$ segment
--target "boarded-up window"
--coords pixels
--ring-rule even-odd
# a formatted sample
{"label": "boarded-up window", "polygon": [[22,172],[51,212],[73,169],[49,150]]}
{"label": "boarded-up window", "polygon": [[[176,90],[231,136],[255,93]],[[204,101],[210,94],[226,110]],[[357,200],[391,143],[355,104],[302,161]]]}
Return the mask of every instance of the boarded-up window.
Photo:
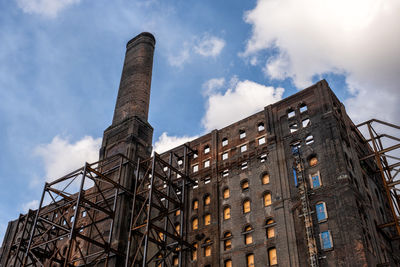
{"label": "boarded-up window", "polygon": [[246,213],[250,212],[251,210],[251,204],[250,200],[245,200],[243,203],[243,212]]}
{"label": "boarded-up window", "polygon": [[318,171],[317,173],[315,173],[311,175],[310,176],[311,187],[315,189],[315,188],[319,188],[321,185],[321,181],[320,176]]}
{"label": "boarded-up window", "polygon": [[208,237],[205,241],[204,250],[204,256],[206,257],[211,256],[211,241]]}
{"label": "boarded-up window", "polygon": [[274,224],[275,226],[275,221],[272,219],[268,219],[266,222],[266,235],[267,239],[269,239],[275,237],[275,229]]}
{"label": "boarded-up window", "polygon": [[197,259],[198,244],[196,243],[193,244],[193,245],[195,248],[195,250],[192,250],[191,257],[192,261],[196,261]]}
{"label": "boarded-up window", "polygon": [[316,208],[317,216],[318,221],[322,221],[326,220],[328,216],[327,215],[326,207],[325,202],[320,202],[316,204]]}
{"label": "boarded-up window", "polygon": [[209,225],[211,222],[211,215],[210,214],[206,214],[204,217],[204,225]]}
{"label": "boarded-up window", "polygon": [[252,236],[252,232],[253,228],[250,226],[246,226],[244,230],[245,230],[244,234],[245,240],[245,244],[247,245],[252,243],[253,241]]}
{"label": "boarded-up window", "polygon": [[247,255],[246,256],[247,263],[247,267],[252,267],[256,266],[254,264],[254,254],[249,254]]}
{"label": "boarded-up window", "polygon": [[318,160],[316,156],[314,156],[310,158],[309,163],[310,167],[312,167],[318,164]]}
{"label": "boarded-up window", "polygon": [[264,205],[265,207],[270,206],[272,202],[271,197],[271,193],[266,193],[264,196]]}
{"label": "boarded-up window", "polygon": [[271,248],[269,249],[268,250],[268,255],[269,261],[269,265],[276,265],[278,264],[277,257],[276,248]]}
{"label": "boarded-up window", "polygon": [[204,204],[205,206],[210,205],[211,200],[210,195],[206,195],[204,199]]}
{"label": "boarded-up window", "polygon": [[325,232],[321,232],[320,236],[320,240],[322,249],[331,249],[333,246],[332,240],[331,236],[330,231],[323,231]]}
{"label": "boarded-up window", "polygon": [[269,184],[270,180],[270,178],[269,174],[264,174],[262,178],[262,184]]}
{"label": "boarded-up window", "polygon": [[229,188],[225,188],[223,191],[223,198],[226,199],[230,197],[230,192]]}
{"label": "boarded-up window", "polygon": [[194,200],[193,203],[192,208],[193,206],[193,210],[197,210],[198,208],[198,200]]}
{"label": "boarded-up window", "polygon": [[242,180],[241,187],[244,192],[245,191],[249,189],[249,184],[248,180],[244,180],[243,182]]}
{"label": "boarded-up window", "polygon": [[224,210],[224,220],[230,219],[230,207],[225,207]]}
{"label": "boarded-up window", "polygon": [[197,230],[198,228],[198,218],[194,218],[192,221],[192,228],[193,230]]}

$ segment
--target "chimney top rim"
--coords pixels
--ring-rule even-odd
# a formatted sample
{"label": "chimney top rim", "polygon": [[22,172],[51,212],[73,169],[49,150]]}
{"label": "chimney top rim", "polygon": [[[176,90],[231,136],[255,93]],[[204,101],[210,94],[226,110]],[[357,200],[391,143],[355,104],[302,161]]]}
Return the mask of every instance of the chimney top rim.
{"label": "chimney top rim", "polygon": [[127,48],[133,45],[141,42],[146,40],[150,38],[154,46],[156,42],[154,35],[152,33],[148,32],[142,32],[133,38],[129,41],[128,41],[126,46]]}

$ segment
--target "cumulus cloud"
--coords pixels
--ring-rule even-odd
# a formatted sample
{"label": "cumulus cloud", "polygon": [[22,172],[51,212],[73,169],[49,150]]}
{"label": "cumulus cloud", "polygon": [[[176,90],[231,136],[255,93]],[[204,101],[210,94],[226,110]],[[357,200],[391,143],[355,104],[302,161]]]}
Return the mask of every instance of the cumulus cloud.
{"label": "cumulus cloud", "polygon": [[221,38],[207,34],[203,34],[203,37],[195,36],[188,41],[184,42],[182,47],[179,52],[175,53],[170,53],[168,56],[168,61],[171,66],[181,67],[190,60],[193,54],[197,54],[203,57],[215,57],[219,55],[223,49],[225,45],[225,41]]}
{"label": "cumulus cloud", "polygon": [[197,138],[199,136],[184,136],[180,137],[176,136],[168,136],[168,132],[163,132],[162,134],[155,143],[154,146],[154,151],[160,154],[173,148],[183,144],[187,142]]}
{"label": "cumulus cloud", "polygon": [[26,13],[43,15],[47,17],[53,18],[57,16],[59,12],[71,5],[76,4],[80,2],[80,0],[16,0],[19,7]]}
{"label": "cumulus cloud", "polygon": [[[353,97],[347,101],[350,115],[360,120],[368,119],[369,115],[379,113],[380,118],[399,121],[400,107],[395,103],[399,100],[398,85],[400,81],[400,26],[400,15],[400,2],[396,0],[356,0],[352,1],[338,0],[319,1],[315,0],[259,0],[255,8],[247,12],[244,17],[246,22],[252,25],[252,36],[248,41],[243,56],[249,58],[252,64],[261,62],[260,57],[254,61],[255,56],[260,55],[260,51],[272,49],[279,53],[264,61],[264,71],[272,79],[292,78],[297,88],[303,88],[310,85],[313,76],[331,72],[346,75],[346,80]],[[384,107],[384,112],[378,111]]]}
{"label": "cumulus cloud", "polygon": [[281,99],[284,91],[284,88],[276,88],[262,85],[249,80],[242,81],[238,81],[236,76],[231,81],[232,88],[228,89],[223,93],[214,93],[210,95],[207,101],[207,106],[206,113],[202,120],[203,125],[207,131],[224,127],[236,121],[251,115],[256,112],[260,111],[264,107]]}
{"label": "cumulus cloud", "polygon": [[199,54],[206,57],[215,57],[220,54],[225,45],[225,41],[222,39],[215,36],[211,36],[207,34],[206,34],[199,40],[198,44],[194,46],[194,51]]}
{"label": "cumulus cloud", "polygon": [[70,143],[70,141],[59,136],[55,136],[52,141],[48,144],[39,145],[35,150],[35,154],[43,159],[46,176],[46,181],[48,182],[57,179],[70,172],[84,165],[85,162],[94,162],[98,160],[98,152],[101,145],[101,138],[96,139],[90,136],[86,136],[74,143]]}
{"label": "cumulus cloud", "polygon": [[37,200],[32,200],[32,201],[22,204],[22,212],[24,213],[26,213],[30,210],[28,209],[35,210],[39,208],[39,201]]}
{"label": "cumulus cloud", "polygon": [[221,77],[223,78],[214,78],[207,81],[203,83],[202,87],[203,89],[203,95],[207,96],[212,94],[216,92],[218,90],[222,88],[225,84],[225,78]]}

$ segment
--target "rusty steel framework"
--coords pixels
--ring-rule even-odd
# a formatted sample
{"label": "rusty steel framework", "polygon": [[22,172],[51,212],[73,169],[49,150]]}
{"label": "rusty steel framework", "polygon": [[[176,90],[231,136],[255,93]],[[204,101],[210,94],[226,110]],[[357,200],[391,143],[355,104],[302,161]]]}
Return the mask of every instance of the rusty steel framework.
{"label": "rusty steel framework", "polygon": [[114,218],[117,203],[122,195],[134,196],[130,190],[120,185],[122,173],[134,168],[135,164],[122,155],[118,155],[90,164],[86,163],[85,166],[55,181],[45,184],[40,203],[34,219],[22,266],[53,266],[52,263],[57,263],[61,266],[71,266],[88,265],[95,266],[99,263],[106,266],[110,257],[114,255],[124,256],[124,252],[119,251],[112,243]]}
{"label": "rusty steel framework", "polygon": [[7,258],[5,262],[5,266],[22,266],[24,257],[24,252],[26,251],[30,234],[34,221],[35,215],[35,211],[29,210],[27,214],[20,214],[16,226],[16,230],[15,230],[11,241],[11,245],[7,254]]}
{"label": "rusty steel framework", "polygon": [[131,227],[129,234],[129,239],[126,253],[130,257],[126,257],[125,266],[144,266],[183,266],[183,261],[187,251],[195,248],[190,244],[185,241],[187,216],[186,211],[189,186],[194,183],[189,177],[189,159],[193,152],[187,145],[184,145],[162,156],[155,153],[153,157],[138,163],[135,177],[136,181],[134,184],[134,193],[130,223]]}
{"label": "rusty steel framework", "polygon": [[[394,231],[391,231],[391,239],[400,239],[400,180],[398,176],[400,172],[400,126],[375,119],[371,119],[356,126],[360,130],[367,130],[366,136],[368,136],[365,142],[370,145],[372,153],[368,154],[359,160],[364,161],[370,159],[375,159],[376,166],[380,169],[378,171],[381,177],[392,215],[391,221],[377,226],[380,228],[394,228]],[[383,131],[387,133],[378,133]]]}

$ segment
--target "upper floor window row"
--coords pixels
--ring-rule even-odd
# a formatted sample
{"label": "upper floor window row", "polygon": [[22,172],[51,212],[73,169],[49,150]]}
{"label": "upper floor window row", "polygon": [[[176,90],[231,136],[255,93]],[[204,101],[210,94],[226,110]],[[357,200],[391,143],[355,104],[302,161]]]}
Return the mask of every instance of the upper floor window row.
{"label": "upper floor window row", "polygon": [[[300,104],[300,105],[298,110],[300,114],[305,113],[308,109],[307,105],[304,103]],[[288,118],[291,119],[289,118],[294,118],[296,115],[296,110],[292,108],[290,108],[287,113]]]}

